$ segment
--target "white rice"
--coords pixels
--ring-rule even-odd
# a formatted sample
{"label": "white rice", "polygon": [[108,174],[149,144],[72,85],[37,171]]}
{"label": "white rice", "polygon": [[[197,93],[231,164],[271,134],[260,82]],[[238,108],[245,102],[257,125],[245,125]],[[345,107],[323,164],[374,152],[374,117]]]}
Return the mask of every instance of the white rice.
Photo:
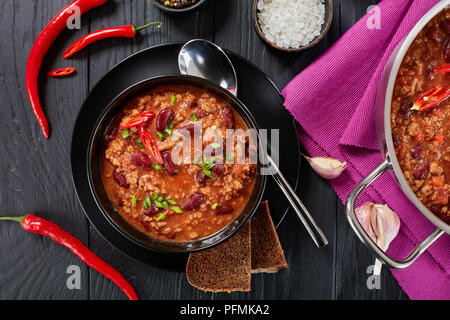
{"label": "white rice", "polygon": [[324,0],[260,0],[257,7],[259,11],[258,16],[258,20],[262,31],[268,40],[277,45],[284,48],[297,48],[308,45],[319,35],[325,19],[325,11]]}

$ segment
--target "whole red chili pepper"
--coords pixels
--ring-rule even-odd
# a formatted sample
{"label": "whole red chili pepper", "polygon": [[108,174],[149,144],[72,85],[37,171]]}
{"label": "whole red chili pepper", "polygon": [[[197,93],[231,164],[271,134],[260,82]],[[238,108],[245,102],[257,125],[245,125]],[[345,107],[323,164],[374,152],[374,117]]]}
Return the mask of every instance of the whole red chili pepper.
{"label": "whole red chili pepper", "polygon": [[26,73],[26,87],[33,111],[41,127],[45,138],[49,139],[49,125],[41,106],[39,98],[38,81],[39,72],[44,58],[47,52],[60,33],[63,31],[67,24],[68,19],[72,17],[74,13],[79,11],[82,14],[107,2],[109,0],[77,0],[74,1],[57,14],[42,31],[37,38],[32,48],[28,59]]}
{"label": "whole red chili pepper", "polygon": [[67,76],[74,73],[77,70],[73,67],[64,67],[66,68],[55,69],[57,70],[49,71],[47,74],[47,76],[52,77],[62,77]]}
{"label": "whole red chili pepper", "polygon": [[162,156],[158,147],[154,140],[142,125],[140,126],[139,127],[139,132],[141,141],[145,148],[150,154],[153,158],[158,164],[163,164],[164,162]]}
{"label": "whole red chili pepper", "polygon": [[90,267],[102,274],[120,287],[130,300],[138,300],[138,297],[134,289],[128,281],[114,268],[105,262],[85,246],[84,246],[82,242],[55,224],[49,221],[31,214],[21,217],[0,217],[0,220],[16,221],[20,223],[23,229],[29,232],[37,234],[51,238],[54,241],[69,249]]}
{"label": "whole red chili pepper", "polygon": [[153,22],[141,27],[136,27],[132,25],[127,25],[119,27],[107,28],[98,30],[90,33],[83,37],[78,40],[65,50],[62,58],[67,59],[74,54],[80,51],[89,45],[98,41],[109,38],[117,37],[134,38],[138,31],[142,30],[152,25],[158,24],[157,28],[160,28],[162,24],[161,22]]}
{"label": "whole red chili pepper", "polygon": [[148,111],[149,112],[144,112],[131,119],[128,123],[121,127],[120,126],[120,130],[122,130],[138,126],[154,118],[155,114],[154,112]]}
{"label": "whole red chili pepper", "polygon": [[434,73],[445,73],[450,72],[450,65],[445,65],[447,66],[440,67],[434,70]]}

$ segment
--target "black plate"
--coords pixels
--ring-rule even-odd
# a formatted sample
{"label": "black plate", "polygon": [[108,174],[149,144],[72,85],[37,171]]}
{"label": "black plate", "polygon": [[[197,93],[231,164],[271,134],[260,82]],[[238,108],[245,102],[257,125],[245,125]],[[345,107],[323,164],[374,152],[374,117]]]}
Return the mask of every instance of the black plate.
{"label": "black plate", "polygon": [[[118,64],[101,79],[91,91],[80,110],[73,130],[71,157],[73,179],[77,194],[87,217],[99,233],[112,245],[130,257],[157,266],[174,270],[184,270],[187,254],[163,254],[155,252],[138,245],[122,235],[107,221],[98,207],[90,190],[87,171],[87,158],[90,136],[97,120],[103,111],[115,97],[129,87],[138,82],[159,75],[175,75],[179,74],[177,61],[178,53],[183,43],[173,43],[153,47],[143,50],[127,58]],[[238,98],[244,103],[253,114],[261,129],[280,129],[280,168],[293,187],[297,187],[300,165],[300,146],[294,121],[288,112],[283,106],[283,98],[278,90],[262,71],[245,59],[231,52],[226,51],[237,71],[239,91]],[[273,179],[269,178],[263,199],[268,200],[274,222],[276,226],[280,224],[289,208],[287,201]]]}

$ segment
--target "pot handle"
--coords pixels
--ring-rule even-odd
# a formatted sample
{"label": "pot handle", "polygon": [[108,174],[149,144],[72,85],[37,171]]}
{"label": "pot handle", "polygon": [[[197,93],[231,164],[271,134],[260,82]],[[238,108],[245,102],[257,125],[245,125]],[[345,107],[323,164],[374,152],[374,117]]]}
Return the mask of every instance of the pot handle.
{"label": "pot handle", "polygon": [[349,195],[346,202],[346,210],[347,218],[352,228],[362,242],[372,249],[378,259],[388,266],[395,269],[403,269],[408,267],[418,259],[420,255],[444,233],[442,229],[437,228],[413,249],[407,257],[402,260],[396,260],[391,258],[381,249],[378,246],[370,237],[358,221],[355,211],[355,203],[361,193],[374,181],[387,170],[392,168],[392,166],[388,156],[386,159],[358,184]]}

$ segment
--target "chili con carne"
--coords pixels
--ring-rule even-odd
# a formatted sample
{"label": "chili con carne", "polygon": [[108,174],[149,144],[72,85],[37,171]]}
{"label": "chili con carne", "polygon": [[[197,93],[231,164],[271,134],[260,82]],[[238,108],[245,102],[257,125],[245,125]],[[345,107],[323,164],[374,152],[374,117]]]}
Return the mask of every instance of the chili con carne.
{"label": "chili con carne", "polygon": [[0,217],[0,220],[6,220],[19,222],[24,230],[47,237],[69,249],[90,267],[102,274],[120,287],[130,300],[138,300],[138,297],[134,289],[128,281],[114,268],[105,262],[90,250],[79,240],[55,224],[32,214],[20,217]]}
{"label": "chili con carne", "polygon": [[116,37],[134,38],[139,31],[144,29],[152,25],[157,24],[157,28],[160,28],[162,24],[161,22],[153,22],[141,27],[136,27],[132,25],[127,25],[119,27],[107,28],[98,30],[90,33],[83,37],[78,40],[65,50],[63,57],[64,59],[68,59],[74,54],[80,51],[89,45],[104,39]]}
{"label": "chili con carne", "polygon": [[60,33],[65,29],[67,22],[75,12],[80,12],[80,14],[84,14],[90,10],[106,3],[109,0],[75,0],[59,12],[42,31],[37,38],[32,48],[28,59],[26,73],[26,85],[27,91],[33,111],[43,132],[45,139],[49,139],[49,125],[40,103],[38,87],[38,77],[42,62],[47,52]]}
{"label": "chili con carne", "polygon": [[77,70],[73,67],[64,67],[66,68],[55,69],[57,70],[49,71],[47,74],[47,76],[52,77],[62,77],[67,76],[72,74]]}

